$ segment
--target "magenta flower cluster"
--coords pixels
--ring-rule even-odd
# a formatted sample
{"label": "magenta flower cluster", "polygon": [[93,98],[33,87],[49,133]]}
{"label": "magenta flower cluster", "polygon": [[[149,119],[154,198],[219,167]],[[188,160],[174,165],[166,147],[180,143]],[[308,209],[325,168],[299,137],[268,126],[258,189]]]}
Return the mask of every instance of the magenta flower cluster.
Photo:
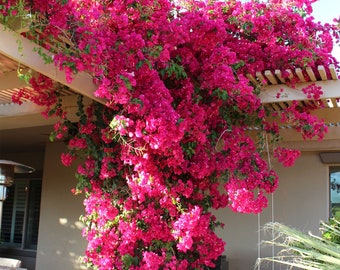
{"label": "magenta flower cluster", "polygon": [[[46,114],[60,116],[60,121],[54,125],[53,138],[66,140],[69,151],[61,156],[62,163],[69,167],[75,159],[82,158],[76,173],[79,183],[74,192],[85,192],[85,214],[82,219],[86,226],[83,233],[88,242],[85,259],[88,265],[100,270],[121,269],[203,269],[208,266],[214,266],[214,261],[223,253],[225,244],[214,232],[215,227],[224,226],[209,210],[227,207],[239,213],[259,213],[268,204],[267,195],[275,191],[279,178],[269,165],[263,144],[276,141],[280,132],[279,124],[269,120],[273,117],[296,128],[306,138],[322,138],[327,129],[323,122],[311,114],[312,108],[303,108],[295,101],[284,112],[272,112],[262,105],[258,96],[260,90],[247,77],[258,71],[280,69],[287,78],[283,70],[308,66],[314,69],[320,64],[337,63],[330,54],[332,47],[332,32],[337,33],[335,27],[314,22],[310,15],[312,0],[226,1],[181,1],[157,0],[101,0],[65,1],[25,0],[0,4],[2,16],[15,16],[26,11],[33,15],[30,30],[25,35],[55,54],[54,60],[57,67],[64,70],[69,83],[77,72],[86,72],[92,76],[97,87],[95,96],[106,100],[106,106],[95,103],[85,108],[80,96],[78,102],[79,123],[70,122],[52,80],[42,76],[31,79],[33,92],[20,92],[13,99],[28,98],[40,105],[47,106]],[[292,166],[299,155],[299,151],[273,146],[270,156],[287,166]],[[308,98],[319,99],[322,92],[318,87],[312,86],[304,90]],[[248,129],[258,130],[259,139]]]}

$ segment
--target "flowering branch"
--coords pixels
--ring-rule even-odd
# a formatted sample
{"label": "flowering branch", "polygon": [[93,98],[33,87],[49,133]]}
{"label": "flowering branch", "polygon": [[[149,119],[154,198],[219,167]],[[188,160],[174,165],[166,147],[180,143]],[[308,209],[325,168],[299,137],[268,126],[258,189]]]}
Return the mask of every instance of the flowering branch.
{"label": "flowering branch", "polygon": [[[85,192],[86,198],[84,202],[86,213],[82,219],[86,226],[84,236],[88,241],[85,262],[97,269],[200,269],[214,265],[213,261],[223,252],[225,243],[214,234],[214,228],[222,225],[209,210],[228,206],[234,211],[246,213],[259,213],[267,204],[266,195],[274,192],[278,184],[278,177],[263,156],[263,151],[245,131],[249,127],[257,127],[259,134],[277,139],[280,131],[278,125],[265,120],[276,113],[264,109],[260,102],[258,90],[246,76],[265,69],[283,69],[336,63],[331,54],[332,26],[315,23],[310,16],[312,1],[304,0],[285,1],[281,0],[240,2],[241,1],[217,2],[185,1],[179,7],[174,2],[165,0],[111,1],[35,1],[22,1],[26,10],[42,20],[31,24],[31,29],[26,35],[56,53],[54,59],[56,66],[63,70],[70,82],[74,73],[84,71],[92,75],[98,87],[94,95],[107,100],[106,106],[95,104],[85,108],[80,97],[78,104],[79,123],[69,121],[51,81],[45,77],[31,80],[34,91],[24,94],[20,92],[15,100],[25,97],[49,108],[50,113],[59,116],[60,120],[54,127],[53,138],[66,140],[69,151],[60,156],[64,165],[68,166],[77,158],[83,159],[76,173],[79,182],[75,192]],[[325,125],[293,102],[286,112],[279,115],[282,121],[291,121],[304,138],[322,137],[326,130]],[[291,166],[299,155],[298,151],[276,148],[273,155],[286,166]],[[7,1],[0,9],[4,17],[11,16],[18,6],[17,1]],[[320,89],[311,87],[305,90],[307,97],[320,98]]]}

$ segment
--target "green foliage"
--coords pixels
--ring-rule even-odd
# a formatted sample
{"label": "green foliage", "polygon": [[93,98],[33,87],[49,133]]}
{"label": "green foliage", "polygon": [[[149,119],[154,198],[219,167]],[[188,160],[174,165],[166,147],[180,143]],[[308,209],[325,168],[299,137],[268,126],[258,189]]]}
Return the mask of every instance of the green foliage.
{"label": "green foliage", "polygon": [[[0,22],[11,29],[15,30],[16,29],[21,29],[27,27],[31,20],[34,19],[34,15],[30,13],[28,9],[26,9],[24,0],[20,0],[16,2],[16,5],[10,6],[9,11],[5,17],[1,11],[0,14]],[[0,11],[5,10],[8,6],[0,3]],[[3,3],[7,1],[3,1],[2,3]]]}
{"label": "green foliage", "polygon": [[228,92],[223,89],[218,88],[214,90],[212,94],[213,96],[217,96],[220,99],[224,101],[228,100],[229,97]]}
{"label": "green foliage", "polygon": [[148,225],[144,220],[138,219],[136,223],[137,227],[143,231],[146,231],[149,227]]}
{"label": "green foliage", "polygon": [[124,82],[126,88],[130,91],[132,90],[132,86],[129,79],[126,77],[122,75],[120,75],[120,79]]}
{"label": "green foliage", "polygon": [[141,100],[137,98],[134,98],[129,101],[134,104],[139,104],[141,109],[142,107],[143,109],[144,104],[143,104],[142,100]]}
{"label": "green foliage", "polygon": [[136,69],[138,70],[145,64],[147,64],[150,70],[152,70],[152,66],[149,60],[140,60],[136,65]]}
{"label": "green foliage", "polygon": [[186,73],[183,66],[179,64],[172,60],[171,60],[166,68],[160,71],[162,77],[164,77],[166,74],[169,78],[173,77],[177,79],[176,80],[184,79],[187,78],[187,74]]}
{"label": "green foliage", "polygon": [[138,258],[136,257],[134,257],[128,254],[125,254],[122,259],[123,263],[123,270],[127,270],[131,268],[129,267],[136,266],[138,265]]}
{"label": "green foliage", "polygon": [[19,66],[17,70],[17,75],[19,79],[24,81],[27,84],[29,84],[29,82],[32,77],[32,71],[30,68],[27,72],[23,72],[23,68],[22,70]]}
{"label": "green foliage", "polygon": [[340,249],[339,240],[340,238],[339,221],[332,219],[329,223],[321,222],[321,227],[320,229],[323,233],[322,237],[317,236],[310,233],[306,234],[279,223],[267,223],[264,230],[273,231],[276,237],[272,240],[268,241],[264,241],[264,244],[281,248],[282,249],[277,256],[265,258],[259,258],[257,264],[260,265],[265,261],[278,263],[302,269],[315,270],[335,270],[340,269]]}
{"label": "green foliage", "polygon": [[183,118],[179,118],[177,121],[176,125],[178,125],[185,120]]}
{"label": "green foliage", "polygon": [[339,245],[339,249],[340,247],[340,222],[338,219],[332,218],[329,223],[325,223],[323,226],[322,234],[322,238],[331,242]]}
{"label": "green foliage", "polygon": [[245,62],[242,60],[240,60],[240,61],[232,65],[233,70],[237,71],[239,68],[240,70],[240,68],[245,66]]}
{"label": "green foliage", "polygon": [[197,142],[189,142],[185,143],[181,143],[182,147],[184,153],[187,158],[187,159],[191,159],[195,153],[196,152]]}
{"label": "green foliage", "polygon": [[[44,50],[40,47],[36,48],[34,48],[33,51],[38,53],[39,56],[42,57],[42,58],[46,64],[50,64],[53,63],[53,59],[51,55],[46,54]],[[74,67],[74,63],[70,63],[69,64],[65,64],[65,65],[69,65],[71,67],[72,64],[73,64]]]}

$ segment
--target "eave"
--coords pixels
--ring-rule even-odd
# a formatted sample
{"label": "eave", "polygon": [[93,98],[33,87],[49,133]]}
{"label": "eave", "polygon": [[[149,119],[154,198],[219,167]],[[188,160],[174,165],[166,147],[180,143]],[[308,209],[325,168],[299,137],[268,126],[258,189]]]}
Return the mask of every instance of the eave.
{"label": "eave", "polygon": [[[335,99],[340,97],[340,82],[338,79],[334,65],[328,66],[330,67],[318,66],[316,73],[309,67],[303,70],[299,68],[293,70],[287,70],[290,74],[289,79],[283,79],[280,70],[276,70],[272,72],[268,70],[264,72],[256,72],[256,78],[249,76],[249,77],[254,84],[262,83],[260,96],[262,103],[266,104],[271,103],[275,103],[279,104],[283,102],[290,102],[294,100],[300,101],[304,100],[308,100],[306,96],[302,91],[303,88],[313,83],[317,86],[321,86],[323,91],[320,99],[328,103],[329,103],[328,99]],[[297,82],[292,87],[290,83],[293,80]],[[332,100],[335,106],[335,100]],[[280,92],[279,96],[276,95]]]}
{"label": "eave", "polygon": [[[81,72],[75,75],[71,83],[67,82],[64,72],[59,70],[53,63],[46,64],[37,51],[53,58],[53,54],[18,33],[0,24],[0,130],[52,124],[56,119],[45,120],[40,114],[43,109],[27,100],[21,105],[11,103],[12,94],[22,88],[30,90],[30,86],[18,78],[17,73],[19,67],[24,74],[28,69],[44,75],[60,84],[68,86],[69,92],[62,93],[65,104],[71,112],[75,111],[76,100],[74,94],[78,93],[85,96],[88,104],[93,100],[105,104],[104,100],[96,98],[94,94],[96,87],[91,76],[85,72]],[[303,94],[302,89],[312,83],[322,87],[324,94],[320,97],[325,107],[314,112],[320,117],[324,119],[330,128],[330,133],[326,135],[325,142],[303,142],[300,135],[288,126],[281,126],[284,137],[287,142],[297,142],[297,145],[311,150],[320,148],[321,143],[326,148],[334,146],[340,150],[340,143],[333,143],[340,138],[340,84],[334,66],[325,67],[321,66],[314,70],[310,68],[290,70],[291,76],[287,79],[282,79],[281,70],[257,72],[256,77],[248,76],[252,82],[259,85],[261,89],[260,97],[263,104],[269,109],[278,111],[287,107],[293,100],[297,100],[302,107],[314,102]],[[296,80],[295,86],[291,87],[290,80]],[[282,93],[277,97],[278,92]]]}
{"label": "eave", "polygon": [[51,53],[42,47],[29,40],[16,32],[1,24],[0,25],[0,54],[1,54],[16,62],[20,65],[22,65],[46,76],[57,82],[67,86],[75,92],[101,103],[105,104],[105,100],[95,97],[94,93],[97,87],[93,82],[93,78],[88,74],[84,72],[80,72],[74,75],[72,82],[67,82],[64,72],[60,70],[52,63],[46,63],[38,53],[44,54],[48,57],[54,57]]}
{"label": "eave", "polygon": [[[297,101],[301,107],[318,104],[320,108],[313,111],[314,115],[323,120],[328,127],[328,131],[322,141],[318,141],[316,138],[312,140],[304,140],[300,134],[288,124],[284,124],[280,125],[280,133],[284,139],[281,143],[282,147],[296,148],[305,151],[317,151],[321,149],[329,151],[340,151],[340,82],[334,64],[327,67],[319,66],[314,71],[309,67],[303,70],[298,68],[294,70],[287,70],[290,74],[289,79],[283,79],[279,70],[272,71],[256,72],[256,78],[249,77],[254,84],[258,84],[261,89],[260,99],[262,103],[267,109],[279,112],[291,105],[292,101]],[[302,89],[311,84],[322,87],[323,93],[318,101],[306,97]],[[294,81],[293,85],[290,83]]]}

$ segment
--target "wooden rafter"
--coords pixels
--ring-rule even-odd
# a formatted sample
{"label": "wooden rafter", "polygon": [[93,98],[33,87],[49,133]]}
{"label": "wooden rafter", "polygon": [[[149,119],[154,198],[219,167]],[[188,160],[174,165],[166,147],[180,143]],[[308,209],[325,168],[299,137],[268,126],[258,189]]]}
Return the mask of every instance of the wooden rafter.
{"label": "wooden rafter", "polygon": [[[7,72],[1,76],[0,77],[0,92],[3,90],[11,89],[16,88],[21,88],[26,87],[28,86],[24,80],[19,79],[18,74],[18,73],[16,70],[14,71]],[[24,73],[28,72],[27,71],[27,69],[21,71]]]}
{"label": "wooden rafter", "polygon": [[[322,87],[324,93],[321,97],[325,108],[315,112],[319,117],[324,119],[329,124],[332,131],[328,139],[333,139],[340,134],[340,120],[338,116],[340,112],[340,80],[337,79],[337,75],[334,66],[325,67],[321,66],[316,69],[308,68],[304,69],[286,70],[289,74],[288,78],[283,76],[283,71],[279,70],[256,72],[255,76],[247,75],[250,80],[253,84],[260,84],[262,89],[260,96],[262,102],[267,106],[271,106],[273,110],[279,111],[293,100],[297,100],[302,104],[310,102],[302,92],[303,88],[312,83]],[[53,57],[53,54],[26,38],[0,24],[0,58],[3,57],[12,60],[8,70],[0,76],[0,91],[4,90],[10,91],[23,87],[27,87],[23,81],[17,79],[16,69],[18,65],[42,74],[52,79],[57,82],[67,86],[75,92],[104,104],[105,101],[94,96],[94,92],[96,88],[90,75],[83,72],[77,74],[72,82],[68,83],[63,72],[56,68],[54,64],[46,64],[36,51],[39,50],[48,56]],[[42,109],[29,102],[21,106],[14,104],[6,104],[0,105],[0,129],[4,128],[13,128],[21,126],[29,126],[46,124],[45,120],[39,122],[38,116]],[[283,132],[286,138],[296,140],[293,129],[287,127]],[[74,98],[65,97],[71,104],[75,104]],[[289,87],[291,81],[294,81],[295,87]],[[282,88],[282,92],[278,98],[277,94]]]}
{"label": "wooden rafter", "polygon": [[[289,102],[293,100],[297,100],[300,101],[308,99],[302,91],[302,89],[313,83],[318,86],[322,86],[323,95],[321,95],[321,99],[323,99],[326,104],[328,99],[335,99],[340,98],[340,80],[338,80],[334,65],[330,65],[327,69],[323,66],[319,66],[315,73],[309,66],[304,70],[298,68],[293,71],[291,70],[287,70],[291,75],[286,79],[282,78],[282,74],[280,70],[275,70],[275,75],[270,71],[265,71],[264,74],[267,79],[264,85],[262,83],[262,91],[260,95],[261,102],[266,104],[271,103],[276,103]],[[263,82],[264,77],[260,71],[255,74],[257,78],[256,82]],[[290,81],[294,81],[294,87],[290,86]]]}
{"label": "wooden rafter", "polygon": [[[332,98],[336,98],[340,97],[340,80],[328,80],[326,81],[318,81],[314,82],[300,83],[296,84],[294,88],[287,85],[288,84],[268,85],[264,87],[260,96],[262,103],[272,103],[285,102],[295,100],[307,100],[306,95],[301,90],[312,83],[316,83],[314,84],[322,87],[323,95],[320,97],[323,99]],[[276,95],[280,92],[279,97]]]}
{"label": "wooden rafter", "polygon": [[[31,102],[25,102],[20,105],[12,103],[5,104],[0,106],[0,131],[6,129],[12,129],[26,127],[30,127],[48,125],[54,124],[58,119],[54,117],[46,119],[41,116],[41,112],[43,112],[46,108],[42,106],[38,106]],[[77,106],[77,95],[62,96],[62,101],[64,108],[67,113],[70,120],[73,121],[77,121],[79,116],[76,116],[78,107]],[[84,98],[83,102],[84,106],[89,106],[93,102],[92,99]]]}
{"label": "wooden rafter", "polygon": [[97,87],[96,87],[91,76],[85,72],[81,72],[75,75],[73,80],[71,83],[67,82],[64,72],[59,70],[53,63],[47,64],[45,62],[42,58],[36,51],[40,50],[41,53],[53,58],[51,53],[40,46],[11,30],[7,27],[1,24],[0,25],[0,53],[13,60],[28,67],[29,68],[50,78],[57,82],[67,86],[74,91],[99,102],[105,104],[104,100],[94,96],[94,93]]}

